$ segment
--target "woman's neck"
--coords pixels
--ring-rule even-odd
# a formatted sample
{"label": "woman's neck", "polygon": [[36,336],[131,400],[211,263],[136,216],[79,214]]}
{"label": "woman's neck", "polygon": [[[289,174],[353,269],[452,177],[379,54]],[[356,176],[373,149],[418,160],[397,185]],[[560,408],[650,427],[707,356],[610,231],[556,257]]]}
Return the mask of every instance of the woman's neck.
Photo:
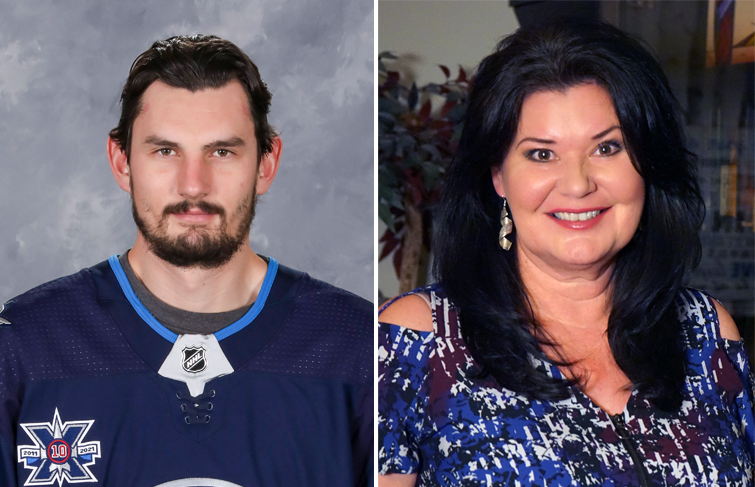
{"label": "woman's neck", "polygon": [[566,268],[557,268],[538,258],[523,251],[519,251],[518,255],[520,275],[526,291],[532,305],[535,317],[546,329],[551,334],[558,333],[559,329],[565,327],[574,331],[602,334],[606,331],[611,299],[611,265],[605,265],[572,269]]}
{"label": "woman's neck", "polygon": [[607,331],[608,319],[611,309],[611,278],[612,266],[606,265],[601,267],[577,269],[573,272],[562,268],[555,269],[523,252],[519,252],[519,265],[521,277],[532,306],[535,317],[540,326],[536,333],[543,343],[543,352],[553,360],[572,364],[560,367],[564,376],[579,380],[582,391],[600,407],[613,414],[623,411],[631,393],[631,383],[615,361],[608,342]]}

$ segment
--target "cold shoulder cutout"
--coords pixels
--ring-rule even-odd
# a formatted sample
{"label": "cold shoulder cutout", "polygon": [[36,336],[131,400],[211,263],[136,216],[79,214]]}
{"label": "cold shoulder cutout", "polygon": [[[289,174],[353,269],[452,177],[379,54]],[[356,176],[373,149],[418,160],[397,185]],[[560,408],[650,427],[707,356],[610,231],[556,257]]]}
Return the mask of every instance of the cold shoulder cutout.
{"label": "cold shoulder cutout", "polygon": [[379,322],[390,324],[418,331],[433,331],[433,321],[429,298],[423,292],[416,292],[395,298],[387,303],[379,312]]}
{"label": "cold shoulder cutout", "polygon": [[736,324],[731,316],[721,303],[714,299],[713,302],[717,312],[721,337],[728,340],[735,341],[742,340]]}

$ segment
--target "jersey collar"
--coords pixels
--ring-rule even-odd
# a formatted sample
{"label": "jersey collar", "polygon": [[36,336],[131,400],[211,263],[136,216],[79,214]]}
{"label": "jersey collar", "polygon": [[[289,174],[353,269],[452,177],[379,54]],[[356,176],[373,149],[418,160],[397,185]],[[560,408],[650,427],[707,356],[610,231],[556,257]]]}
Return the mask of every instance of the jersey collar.
{"label": "jersey collar", "polygon": [[[116,254],[108,258],[108,262],[125,296],[137,314],[156,332],[161,336],[173,344],[179,336],[167,328],[154,317],[140,301],[134,292]],[[263,309],[278,270],[278,262],[270,256],[266,274],[259,293],[252,307],[240,319],[213,334],[218,341],[228,337],[241,330],[251,323]]]}

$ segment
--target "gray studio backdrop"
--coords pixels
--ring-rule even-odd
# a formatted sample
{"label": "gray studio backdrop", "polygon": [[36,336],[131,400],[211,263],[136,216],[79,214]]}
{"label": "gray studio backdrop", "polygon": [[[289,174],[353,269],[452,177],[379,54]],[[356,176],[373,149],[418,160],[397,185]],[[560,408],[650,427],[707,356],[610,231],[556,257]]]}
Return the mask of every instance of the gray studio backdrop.
{"label": "gray studio backdrop", "polygon": [[373,0],[248,0],[226,1],[0,1],[0,8],[0,303],[47,280],[75,272],[131,247],[136,235],[127,194],[118,189],[109,170],[105,149],[108,131],[115,126],[119,115],[119,95],[132,61],[156,40],[179,34],[202,33],[219,35],[237,44],[250,55],[273,93],[271,121],[281,134],[284,146],[281,167],[270,191],[261,198],[251,233],[252,249],[371,300],[373,299]]}

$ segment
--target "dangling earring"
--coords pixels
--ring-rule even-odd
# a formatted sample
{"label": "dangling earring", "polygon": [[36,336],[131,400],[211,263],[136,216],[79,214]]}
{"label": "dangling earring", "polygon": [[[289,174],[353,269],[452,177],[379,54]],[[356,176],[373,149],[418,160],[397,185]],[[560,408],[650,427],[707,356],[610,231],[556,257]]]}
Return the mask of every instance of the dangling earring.
{"label": "dangling earring", "polygon": [[513,221],[509,217],[509,213],[507,207],[507,201],[505,197],[503,199],[503,208],[501,214],[501,229],[499,235],[499,243],[502,248],[507,251],[511,248],[512,242],[505,237],[509,236],[513,231]]}

